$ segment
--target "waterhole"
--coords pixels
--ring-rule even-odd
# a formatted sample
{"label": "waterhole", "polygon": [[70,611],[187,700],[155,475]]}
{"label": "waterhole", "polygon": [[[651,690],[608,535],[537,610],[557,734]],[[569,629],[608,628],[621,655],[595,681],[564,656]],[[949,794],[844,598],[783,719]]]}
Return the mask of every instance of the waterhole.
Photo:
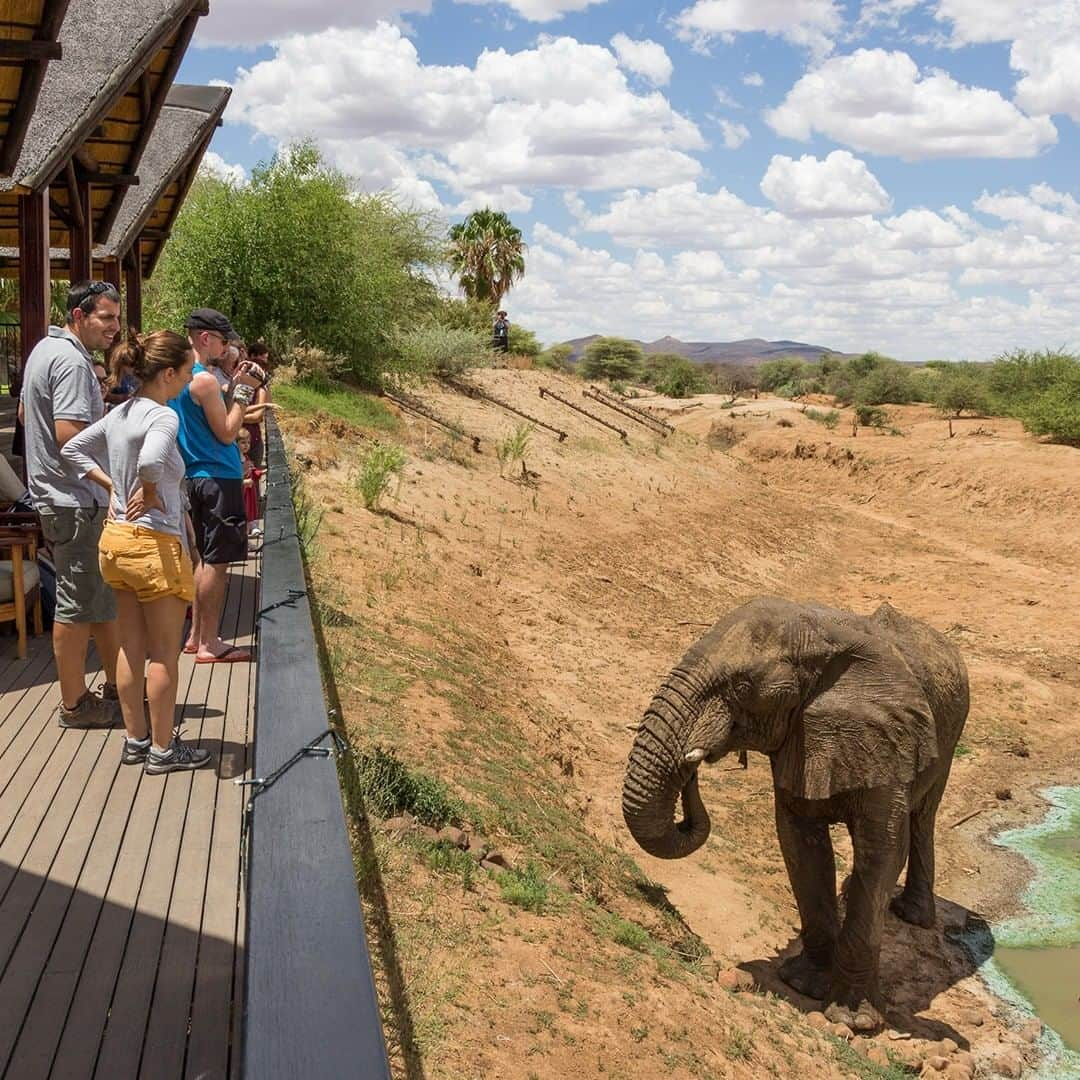
{"label": "waterhole", "polygon": [[1041,793],[1052,806],[1045,818],[1036,824],[1001,834],[995,842],[1024,856],[1034,866],[1034,877],[1023,896],[1024,914],[993,927],[992,953],[981,968],[981,974],[997,994],[1039,1017],[1047,1027],[1043,1040],[1047,1058],[1038,1076],[1050,1080],[1080,1077],[1080,788],[1054,787]]}

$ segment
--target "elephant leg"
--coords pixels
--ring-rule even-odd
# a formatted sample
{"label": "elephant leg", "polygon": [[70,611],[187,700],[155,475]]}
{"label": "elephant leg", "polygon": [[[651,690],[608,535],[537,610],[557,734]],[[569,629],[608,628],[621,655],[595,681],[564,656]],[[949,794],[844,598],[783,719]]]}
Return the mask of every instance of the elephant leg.
{"label": "elephant leg", "polygon": [[782,963],[779,972],[781,979],[800,992],[816,999],[824,999],[831,985],[833,957],[839,926],[836,892],[834,855],[827,822],[797,817],[778,796],[776,803],[776,817],[778,837],[801,920],[803,952]]}
{"label": "elephant leg", "polygon": [[908,862],[905,885],[901,894],[893,899],[890,906],[895,915],[909,923],[926,928],[934,927],[936,913],[934,895],[935,859],[935,831],[936,815],[948,778],[947,774],[936,781],[910,817],[910,836]]}
{"label": "elephant leg", "polygon": [[850,826],[854,851],[854,865],[849,884],[845,920],[837,940],[831,1001],[825,1015],[831,1020],[844,1023],[856,1031],[872,1031],[881,1026],[884,1020],[878,1010],[878,968],[887,901],[907,855],[909,835],[909,810],[904,793],[883,794],[878,812],[874,814],[873,795],[868,798],[865,812],[854,819]]}

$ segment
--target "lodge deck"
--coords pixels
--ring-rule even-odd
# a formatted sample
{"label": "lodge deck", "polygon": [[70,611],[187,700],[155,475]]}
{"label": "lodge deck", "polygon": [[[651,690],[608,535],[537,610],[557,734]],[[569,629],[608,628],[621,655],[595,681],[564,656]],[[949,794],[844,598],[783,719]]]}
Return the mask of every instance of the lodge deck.
{"label": "lodge deck", "polygon": [[[217,765],[192,773],[152,777],[120,764],[120,732],[61,731],[54,715],[59,699],[49,637],[32,638],[27,660],[15,660],[15,638],[0,638],[0,1077],[22,1080],[44,1077],[165,1077],[220,1078],[240,1075],[244,912],[240,865],[242,815],[246,789],[231,783],[250,769],[253,745],[256,664],[195,665],[190,657],[181,657],[184,738],[209,748]],[[252,644],[260,565],[254,560],[230,573],[223,636],[241,645]]]}

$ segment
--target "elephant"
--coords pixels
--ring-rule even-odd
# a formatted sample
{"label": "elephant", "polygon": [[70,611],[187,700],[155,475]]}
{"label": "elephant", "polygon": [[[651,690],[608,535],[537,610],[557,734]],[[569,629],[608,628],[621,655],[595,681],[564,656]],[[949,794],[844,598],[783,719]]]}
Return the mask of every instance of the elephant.
{"label": "elephant", "polygon": [[[896,916],[920,927],[934,926],[934,822],[970,703],[965,663],[952,643],[928,625],[883,604],[870,617],[774,597],[758,597],[725,615],[688,651],[655,694],[637,730],[624,779],[622,810],[631,835],[646,852],[663,860],[685,857],[704,845],[711,823],[699,792],[698,768],[731,752],[759,751],[770,756],[777,834],[801,921],[802,952],[782,963],[779,976],[798,991],[826,1003],[826,1017],[862,1032],[876,1031],[883,1023],[878,985],[879,954],[887,906],[906,860],[906,884],[890,903]],[[843,822],[851,834],[854,856],[841,926],[829,825]],[[683,821],[674,823],[675,802],[681,796]]]}

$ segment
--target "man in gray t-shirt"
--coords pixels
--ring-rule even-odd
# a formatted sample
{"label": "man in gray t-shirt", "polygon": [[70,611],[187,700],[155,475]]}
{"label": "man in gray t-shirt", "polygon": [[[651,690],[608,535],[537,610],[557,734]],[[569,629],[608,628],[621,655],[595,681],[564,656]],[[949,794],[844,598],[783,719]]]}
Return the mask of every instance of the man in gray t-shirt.
{"label": "man in gray t-shirt", "polygon": [[[107,513],[108,493],[91,481],[79,478],[61,457],[60,449],[70,438],[105,414],[102,397],[93,366],[92,352],[107,349],[119,331],[119,294],[114,286],[104,282],[80,282],[69,290],[66,326],[50,327],[48,336],[34,347],[25,366],[19,409],[25,425],[27,484],[46,539],[52,546],[57,579],[53,642],[62,698],[59,715],[60,727],[115,727],[120,721],[115,682],[118,645],[115,597],[102,578],[98,560],[98,543]],[[85,678],[86,654],[92,633],[107,678],[100,695],[87,690]]]}

